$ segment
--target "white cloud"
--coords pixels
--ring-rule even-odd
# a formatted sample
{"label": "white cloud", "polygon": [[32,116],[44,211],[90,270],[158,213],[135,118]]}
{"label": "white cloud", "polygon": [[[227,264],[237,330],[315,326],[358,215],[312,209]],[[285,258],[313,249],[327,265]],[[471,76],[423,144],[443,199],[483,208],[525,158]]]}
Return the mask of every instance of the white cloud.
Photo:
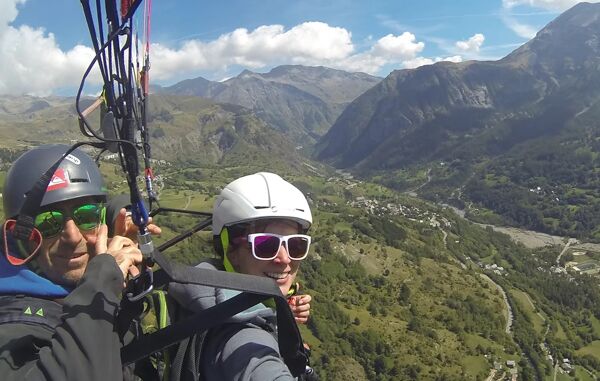
{"label": "white cloud", "polygon": [[433,64],[437,62],[443,62],[441,61],[458,63],[463,61],[463,58],[459,55],[454,55],[456,56],[442,57],[429,58],[423,57],[415,57],[414,59],[408,60],[403,63],[403,67],[408,69],[415,68],[420,66]]}
{"label": "white cloud", "polygon": [[337,62],[331,62],[329,66],[350,71],[358,71],[373,74],[377,74],[382,67],[386,65],[398,65],[402,67],[406,66],[404,63],[415,59],[417,55],[424,49],[425,44],[422,42],[416,42],[416,37],[411,33],[405,32],[397,36],[389,34],[377,40],[369,50],[351,55]]}
{"label": "white cloud", "polygon": [[405,31],[402,35],[396,36],[389,34],[378,40],[371,50],[371,53],[376,56],[387,58],[391,60],[403,60],[413,58],[418,53],[422,51],[425,45],[423,42],[416,42],[416,38],[414,34]]}
{"label": "white cloud", "polygon": [[419,56],[409,60],[405,61],[403,67],[408,69],[415,68],[420,66],[429,65],[435,63],[434,59]]}
{"label": "white cloud", "polygon": [[454,44],[460,51],[467,52],[479,52],[480,48],[482,45],[485,39],[484,35],[480,33],[477,33],[465,41],[458,41]]}
{"label": "white cloud", "polygon": [[440,58],[436,57],[436,62],[440,62],[442,61],[458,63],[463,61],[463,58],[459,55],[456,55],[447,57],[443,58]]}
{"label": "white cloud", "polygon": [[[191,39],[176,47],[154,42],[151,49],[151,80],[159,83],[196,76],[201,72],[209,78],[214,77],[221,78],[231,76],[232,71],[242,67],[254,70],[268,68],[282,64],[320,65],[350,71],[359,71],[381,76],[383,67],[410,68],[443,60],[462,60],[460,56],[445,58],[432,58],[420,57],[426,45],[418,40],[415,35],[406,31],[398,35],[389,34],[378,39],[368,39],[366,48],[358,51],[352,40],[352,33],[345,28],[332,26],[322,22],[305,22],[287,29],[281,25],[264,25],[252,30],[240,28],[209,41]],[[68,50],[61,50],[54,35],[40,28],[25,25],[17,27],[12,25],[18,14],[18,6],[26,0],[2,0],[0,6],[0,94],[28,94],[44,96],[62,89],[76,88],[94,53],[90,47],[78,45]],[[471,43],[471,49],[477,49],[483,41],[475,35],[465,43]],[[94,85],[100,84],[97,72],[87,83]]]}
{"label": "white cloud", "polygon": [[282,25],[261,26],[252,31],[240,28],[230,33],[222,35],[214,41],[204,42],[197,40],[189,41],[176,50],[160,44],[154,44],[152,48],[152,72],[153,78],[165,80],[179,72],[206,70],[224,70],[233,65],[238,65],[253,69],[257,69],[283,63],[290,63],[308,65],[321,65],[351,71],[358,71],[376,74],[385,64],[401,64],[406,60],[411,60],[424,49],[424,43],[416,41],[416,37],[408,31],[398,35],[389,34],[374,42],[371,48],[363,52],[356,52],[350,32],[343,28],[330,26],[321,22],[305,22],[286,31]]}
{"label": "white cloud", "polygon": [[0,4],[0,31],[1,33],[5,27],[9,24],[13,22],[18,14],[17,5],[25,2],[25,0],[3,0]]}
{"label": "white cloud", "polygon": [[310,65],[316,65],[339,60],[348,57],[354,50],[351,38],[351,33],[342,28],[330,26],[321,22],[305,22],[294,27],[287,31],[280,25],[273,25],[261,26],[252,31],[242,28],[221,36],[212,42],[204,42],[197,40],[190,40],[183,44],[178,50],[159,44],[153,44],[152,51],[152,72],[154,78],[161,79],[172,77],[174,72],[180,71],[209,70],[223,69],[233,65],[239,65],[250,68],[260,68],[275,63],[292,63]]}
{"label": "white cloud", "polygon": [[[505,25],[519,36],[528,39],[534,38],[539,28],[519,21],[512,15],[509,13],[514,7],[525,6],[552,11],[562,12],[570,8],[580,2],[582,0],[502,0],[503,10],[501,17]],[[600,2],[600,0],[588,0],[588,2],[593,3]]]}
{"label": "white cloud", "polygon": [[[502,0],[503,7],[508,9],[523,5],[542,9],[559,11],[563,11],[575,5],[582,0]],[[587,0],[588,2],[593,3],[600,2],[600,0]]]}
{"label": "white cloud", "polygon": [[77,86],[85,69],[94,55],[92,49],[79,45],[68,51],[62,51],[57,44],[53,33],[47,33],[41,28],[34,28],[27,26],[16,28],[10,25],[15,19],[18,13],[17,6],[25,0],[5,0],[0,3],[0,68],[0,94],[21,94],[46,95],[51,94],[53,89],[71,86]]}
{"label": "white cloud", "polygon": [[502,15],[502,19],[505,25],[519,36],[526,39],[534,38],[537,32],[537,28],[533,26],[520,22],[513,17],[506,15]]}

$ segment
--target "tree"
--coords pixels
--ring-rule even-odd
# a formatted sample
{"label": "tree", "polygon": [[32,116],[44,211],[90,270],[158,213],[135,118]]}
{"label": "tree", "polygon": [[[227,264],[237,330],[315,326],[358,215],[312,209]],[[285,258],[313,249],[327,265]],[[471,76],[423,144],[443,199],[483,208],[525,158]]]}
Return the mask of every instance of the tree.
{"label": "tree", "polygon": [[410,301],[411,291],[407,284],[403,283],[400,289],[397,301],[402,305],[407,305]]}

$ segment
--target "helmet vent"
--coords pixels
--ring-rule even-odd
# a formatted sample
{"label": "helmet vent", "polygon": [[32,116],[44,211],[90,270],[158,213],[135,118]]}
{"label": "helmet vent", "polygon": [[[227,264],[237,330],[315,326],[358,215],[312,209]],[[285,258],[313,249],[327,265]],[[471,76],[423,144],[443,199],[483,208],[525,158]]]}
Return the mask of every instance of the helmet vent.
{"label": "helmet vent", "polygon": [[88,179],[84,178],[72,178],[70,179],[71,183],[84,183],[88,182]]}

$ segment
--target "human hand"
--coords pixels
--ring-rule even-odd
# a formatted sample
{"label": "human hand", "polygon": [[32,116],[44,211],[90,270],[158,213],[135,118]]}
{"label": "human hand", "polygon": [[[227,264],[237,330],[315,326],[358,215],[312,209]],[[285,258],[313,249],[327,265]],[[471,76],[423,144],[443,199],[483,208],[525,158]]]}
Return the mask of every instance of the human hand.
{"label": "human hand", "polygon": [[127,279],[128,275],[132,277],[137,276],[140,272],[136,265],[142,264],[143,256],[136,243],[127,237],[119,236],[115,236],[109,240],[108,237],[108,228],[106,224],[101,224],[95,237],[95,251],[97,254],[104,253],[111,254],[122,272],[124,279]]}
{"label": "human hand", "polygon": [[[136,224],[134,223],[130,213],[125,208],[121,208],[115,220],[114,225],[114,234],[117,235],[127,237],[133,241],[137,243],[138,232],[139,230]],[[149,221],[147,228],[151,235],[159,235],[161,231],[160,227],[152,223],[152,219],[150,216]]]}
{"label": "human hand", "polygon": [[288,304],[289,304],[296,321],[299,324],[305,324],[308,320],[310,313],[310,302],[313,298],[307,294],[302,295],[297,295],[291,296],[288,300]]}

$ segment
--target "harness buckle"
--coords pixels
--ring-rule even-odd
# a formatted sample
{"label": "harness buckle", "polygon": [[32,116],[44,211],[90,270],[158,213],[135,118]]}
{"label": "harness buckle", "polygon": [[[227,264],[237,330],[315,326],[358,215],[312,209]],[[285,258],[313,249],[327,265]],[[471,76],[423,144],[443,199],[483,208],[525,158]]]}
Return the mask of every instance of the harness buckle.
{"label": "harness buckle", "polygon": [[126,287],[126,296],[130,302],[134,302],[139,300],[143,298],[153,290],[153,272],[151,267],[145,266],[145,270],[135,277],[129,280]]}

